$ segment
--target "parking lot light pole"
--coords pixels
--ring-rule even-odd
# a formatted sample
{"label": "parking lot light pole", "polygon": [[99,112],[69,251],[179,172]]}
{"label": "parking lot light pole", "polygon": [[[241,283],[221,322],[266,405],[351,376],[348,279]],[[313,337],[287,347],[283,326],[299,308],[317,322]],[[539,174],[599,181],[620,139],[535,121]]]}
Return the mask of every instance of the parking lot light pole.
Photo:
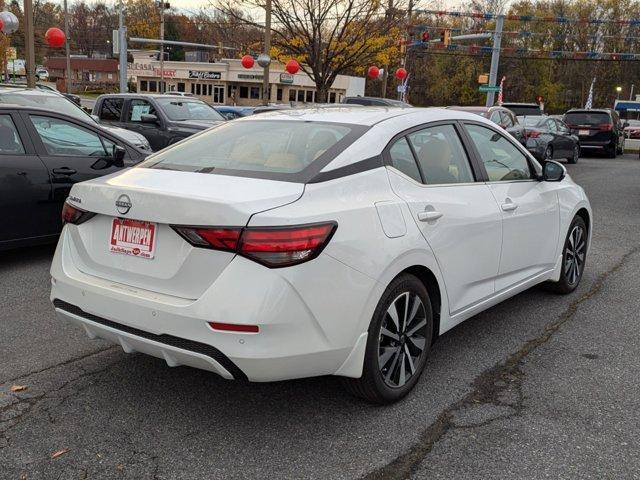
{"label": "parking lot light pole", "polygon": [[118,37],[119,59],[119,75],[120,93],[125,93],[128,91],[127,80],[127,47],[126,28],[124,25],[124,11],[123,0],[119,0],[119,24]]}
{"label": "parking lot light pole", "polygon": [[[271,40],[271,16],[272,4],[271,0],[266,0],[265,10],[265,26],[264,49],[265,56],[270,56]],[[264,105],[268,105],[270,100],[269,89],[269,65],[268,63],[264,66],[263,75],[263,101]]]}
{"label": "parking lot light pole", "polygon": [[65,89],[67,93],[71,93],[71,72],[70,51],[69,30],[68,13],[67,0],[64,0],[64,22],[65,36],[66,66],[65,85]]}
{"label": "parking lot light pole", "polygon": [[28,88],[35,88],[35,55],[34,36],[33,13],[33,5],[32,0],[24,0],[25,40],[25,45],[26,47],[25,52],[26,60],[25,71]]}

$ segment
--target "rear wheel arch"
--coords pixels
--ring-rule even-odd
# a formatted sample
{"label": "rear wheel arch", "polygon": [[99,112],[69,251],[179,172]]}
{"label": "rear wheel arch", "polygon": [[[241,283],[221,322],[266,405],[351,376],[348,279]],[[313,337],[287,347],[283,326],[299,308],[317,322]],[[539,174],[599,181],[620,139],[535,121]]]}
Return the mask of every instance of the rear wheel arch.
{"label": "rear wheel arch", "polygon": [[588,234],[590,235],[591,231],[590,215],[586,208],[582,207],[576,212],[575,216],[580,216],[584,221],[586,225]]}
{"label": "rear wheel arch", "polygon": [[432,342],[439,336],[442,304],[442,293],[437,279],[434,273],[427,267],[423,265],[415,265],[405,269],[396,276],[407,273],[413,275],[418,278],[425,287],[429,295],[431,303],[433,318],[433,329]]}

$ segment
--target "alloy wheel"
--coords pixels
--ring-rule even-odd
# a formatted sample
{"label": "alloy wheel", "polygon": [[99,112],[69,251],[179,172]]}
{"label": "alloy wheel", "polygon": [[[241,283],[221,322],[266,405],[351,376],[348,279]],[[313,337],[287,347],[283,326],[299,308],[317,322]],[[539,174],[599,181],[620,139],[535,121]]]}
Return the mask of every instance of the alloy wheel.
{"label": "alloy wheel", "polygon": [[565,278],[570,285],[575,285],[579,280],[584,266],[586,249],[586,236],[583,228],[579,225],[575,225],[571,231],[565,250]]}
{"label": "alloy wheel", "polygon": [[545,160],[552,160],[553,154],[551,147],[547,147],[544,155]]}
{"label": "alloy wheel", "polygon": [[425,353],[427,333],[427,322],[424,304],[417,294],[408,291],[399,295],[389,306],[381,325],[378,342],[378,365],[384,381],[389,387],[398,388],[404,386],[411,377],[416,373]]}

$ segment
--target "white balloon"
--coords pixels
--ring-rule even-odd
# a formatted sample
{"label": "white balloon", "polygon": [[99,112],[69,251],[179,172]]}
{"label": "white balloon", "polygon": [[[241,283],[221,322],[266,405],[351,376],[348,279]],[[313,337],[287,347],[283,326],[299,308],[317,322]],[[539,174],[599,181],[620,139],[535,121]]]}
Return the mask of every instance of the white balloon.
{"label": "white balloon", "polygon": [[263,68],[271,64],[271,59],[268,54],[263,53],[259,55],[257,59],[257,63]]}
{"label": "white balloon", "polygon": [[3,11],[5,12],[0,12],[0,20],[2,20],[3,24],[2,32],[6,34],[11,34],[18,30],[19,25],[18,18],[12,13],[8,11]]}

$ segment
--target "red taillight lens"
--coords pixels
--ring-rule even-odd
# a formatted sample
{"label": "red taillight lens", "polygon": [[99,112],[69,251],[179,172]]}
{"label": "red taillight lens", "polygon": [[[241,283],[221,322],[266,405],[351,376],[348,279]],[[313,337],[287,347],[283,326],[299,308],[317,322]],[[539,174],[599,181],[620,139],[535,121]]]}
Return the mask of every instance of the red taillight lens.
{"label": "red taillight lens", "polygon": [[85,222],[97,214],[90,212],[86,211],[73,206],[66,202],[65,202],[63,207],[62,214],[62,221],[63,225],[69,223],[77,225],[81,224]]}
{"label": "red taillight lens", "polygon": [[538,131],[526,131],[526,134],[525,134],[527,138],[537,138],[540,136],[540,132]]}
{"label": "red taillight lens", "polygon": [[227,251],[236,251],[242,228],[213,228],[191,227],[174,227],[175,230],[186,240],[193,245]]}
{"label": "red taillight lens", "polygon": [[271,268],[290,266],[305,262],[318,256],[326,245],[337,228],[337,223],[333,222],[293,226],[289,227],[249,227],[245,228],[227,227],[216,227],[210,228],[173,226],[174,230],[178,233],[187,241],[194,246],[234,252]]}
{"label": "red taillight lens", "polygon": [[240,240],[238,251],[241,255],[251,258],[269,267],[277,267],[290,266],[310,260],[318,256],[334,232],[337,224],[332,222],[327,223],[288,227],[264,228],[248,228],[244,230]]}
{"label": "red taillight lens", "polygon": [[259,333],[259,326],[257,325],[237,324],[233,324],[217,322],[208,322],[210,327],[215,330],[231,332],[252,333]]}
{"label": "red taillight lens", "polygon": [[612,131],[613,129],[613,124],[599,124],[598,127],[600,131]]}

